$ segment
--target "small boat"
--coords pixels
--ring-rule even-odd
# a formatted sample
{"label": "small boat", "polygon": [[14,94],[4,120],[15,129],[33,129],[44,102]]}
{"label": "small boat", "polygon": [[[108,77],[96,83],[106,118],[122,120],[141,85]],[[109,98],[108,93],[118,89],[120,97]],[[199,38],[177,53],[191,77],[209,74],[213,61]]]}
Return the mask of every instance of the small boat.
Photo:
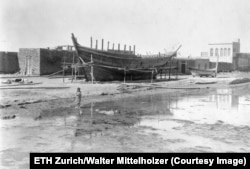
{"label": "small boat", "polygon": [[193,77],[198,76],[202,77],[203,76],[210,77],[208,76],[215,77],[216,77],[217,73],[216,68],[212,69],[201,69],[189,67],[189,69]]}
{"label": "small boat", "polygon": [[[110,49],[104,50],[96,49],[89,47],[81,46],[77,41],[77,40],[72,33],[72,39],[75,49],[85,73],[86,80],[106,81],[123,80],[128,79],[132,80],[136,80],[155,79],[158,72],[159,68],[165,66],[172,58],[176,56],[177,51],[180,47],[176,51],[165,54],[157,54],[153,56],[155,57],[149,56],[139,56],[135,54],[135,51],[131,51],[121,50],[118,47],[118,50]],[[91,66],[85,66],[89,64]]]}

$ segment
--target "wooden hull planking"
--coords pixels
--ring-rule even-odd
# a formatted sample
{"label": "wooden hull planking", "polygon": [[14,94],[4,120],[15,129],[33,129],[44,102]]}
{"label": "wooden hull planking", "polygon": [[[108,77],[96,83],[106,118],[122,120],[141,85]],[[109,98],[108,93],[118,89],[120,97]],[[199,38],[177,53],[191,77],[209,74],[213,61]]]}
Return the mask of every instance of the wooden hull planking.
{"label": "wooden hull planking", "polygon": [[[74,37],[72,37],[73,43],[79,57],[81,57],[83,61],[87,63],[91,62],[91,56],[93,63],[93,71],[94,79],[98,81],[124,80],[125,75],[126,79],[133,80],[142,80],[147,79],[156,78],[157,72],[157,67],[161,67],[165,65],[172,57],[176,56],[176,52],[173,52],[172,54],[155,57],[148,57],[144,58],[137,56],[133,54],[129,54],[105,51],[89,48],[79,45]],[[91,67],[84,67],[85,72],[90,72],[86,74],[87,80],[91,80]]]}

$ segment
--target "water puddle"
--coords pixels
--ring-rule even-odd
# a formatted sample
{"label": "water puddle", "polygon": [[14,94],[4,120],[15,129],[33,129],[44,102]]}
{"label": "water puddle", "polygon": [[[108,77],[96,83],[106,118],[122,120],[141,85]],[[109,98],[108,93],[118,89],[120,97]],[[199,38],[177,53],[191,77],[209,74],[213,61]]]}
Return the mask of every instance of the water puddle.
{"label": "water puddle", "polygon": [[30,152],[250,152],[250,85],[232,88],[212,90],[207,89],[200,91],[184,94],[169,95],[166,93],[137,96],[122,98],[118,100],[87,104],[81,108],[82,114],[79,114],[79,110],[72,107],[62,108],[56,106],[51,110],[44,109],[39,115],[33,112],[32,116],[20,116],[12,120],[1,120],[0,127],[1,136],[0,153],[2,161],[0,166],[13,166],[14,164],[19,167],[26,166],[23,161],[24,159],[28,164],[28,158],[12,157],[13,151],[17,151],[17,154],[26,155]]}

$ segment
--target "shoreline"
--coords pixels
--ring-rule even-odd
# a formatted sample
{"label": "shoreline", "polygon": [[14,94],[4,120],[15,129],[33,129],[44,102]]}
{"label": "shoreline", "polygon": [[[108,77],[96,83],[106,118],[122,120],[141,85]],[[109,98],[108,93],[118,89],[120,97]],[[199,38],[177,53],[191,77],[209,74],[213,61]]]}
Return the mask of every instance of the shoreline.
{"label": "shoreline", "polygon": [[82,92],[82,106],[83,106],[92,102],[101,102],[109,100],[114,100],[126,97],[133,97],[143,95],[149,95],[162,93],[166,93],[168,96],[186,94],[191,94],[195,91],[204,90],[212,90],[218,88],[227,88],[245,85],[248,85],[248,83],[229,85],[229,83],[239,77],[231,74],[226,74],[226,77],[224,73],[216,78],[196,78],[189,76],[182,76],[179,80],[165,81],[155,81],[154,83],[146,82],[128,82],[124,84],[123,82],[105,82],[92,84],[88,82],[80,81],[72,83],[70,79],[65,79],[65,83],[63,83],[62,79],[49,79],[45,77],[28,77],[34,82],[43,82],[36,85],[27,85],[30,87],[23,86],[16,89],[16,86],[0,89],[0,113],[1,113],[0,117],[13,114],[17,115],[25,109],[29,112],[29,107],[39,107],[39,109],[53,109],[53,104],[62,106],[63,107],[68,107],[74,105],[75,92],[77,87],[80,87]]}

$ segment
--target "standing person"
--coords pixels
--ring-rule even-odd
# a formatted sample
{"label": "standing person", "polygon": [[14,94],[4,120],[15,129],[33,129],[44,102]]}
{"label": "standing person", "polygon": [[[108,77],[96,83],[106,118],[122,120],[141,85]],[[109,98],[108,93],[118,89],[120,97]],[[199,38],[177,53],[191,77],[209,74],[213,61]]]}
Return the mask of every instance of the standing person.
{"label": "standing person", "polygon": [[82,114],[82,112],[80,108],[81,104],[81,98],[82,94],[80,89],[78,86],[76,94],[76,108],[79,109],[80,109],[80,114]]}

